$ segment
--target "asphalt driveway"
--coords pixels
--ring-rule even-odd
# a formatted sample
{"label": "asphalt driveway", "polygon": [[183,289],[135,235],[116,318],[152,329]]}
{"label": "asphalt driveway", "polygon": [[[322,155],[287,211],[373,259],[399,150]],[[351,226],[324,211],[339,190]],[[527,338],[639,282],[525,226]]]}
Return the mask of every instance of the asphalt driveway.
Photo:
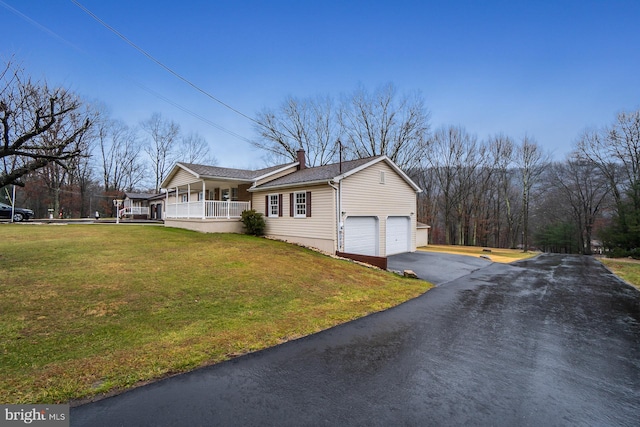
{"label": "asphalt driveway", "polygon": [[640,418],[640,293],[608,272],[599,262],[589,257],[544,255],[511,265],[489,263],[467,275],[445,283],[418,298],[387,311],[378,313],[318,334],[169,379],[71,410],[71,426],[346,425],[473,425],[541,426],[566,425],[637,425]]}
{"label": "asphalt driveway", "polygon": [[417,251],[417,252],[397,254],[388,257],[388,269],[401,272],[408,269],[414,271],[419,278],[430,282],[436,285],[440,285],[464,276],[489,265],[492,261],[482,258],[451,254],[423,252]]}

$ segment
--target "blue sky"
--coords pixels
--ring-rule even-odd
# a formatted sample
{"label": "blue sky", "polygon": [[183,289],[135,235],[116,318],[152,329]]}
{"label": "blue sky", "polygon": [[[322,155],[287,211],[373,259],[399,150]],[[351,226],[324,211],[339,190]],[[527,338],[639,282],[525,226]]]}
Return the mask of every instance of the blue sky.
{"label": "blue sky", "polygon": [[[420,91],[431,114],[431,126],[461,125],[481,139],[502,132],[517,139],[529,134],[560,160],[569,152],[575,139],[586,128],[610,124],[618,111],[640,109],[640,0],[437,1],[188,1],[78,0],[81,4],[167,66],[249,117],[266,107],[276,107],[288,94],[300,98],[328,94],[336,98],[361,84],[371,90],[390,81],[402,92]],[[87,99],[107,104],[113,116],[133,125],[157,112],[179,123],[185,132],[196,131],[206,138],[221,167],[262,167],[262,153],[245,141],[256,136],[251,121],[215,102],[158,66],[89,16],[70,0],[0,0],[0,24],[3,34],[0,55],[4,61],[13,54],[32,77],[45,79],[52,84],[68,86]],[[207,120],[201,120],[183,110],[191,111]]]}

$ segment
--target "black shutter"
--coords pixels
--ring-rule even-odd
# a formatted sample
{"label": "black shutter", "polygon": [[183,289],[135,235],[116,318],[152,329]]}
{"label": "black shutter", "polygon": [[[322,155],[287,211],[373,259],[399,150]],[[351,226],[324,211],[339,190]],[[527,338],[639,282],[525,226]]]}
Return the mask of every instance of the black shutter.
{"label": "black shutter", "polygon": [[269,217],[269,197],[267,194],[265,197],[265,216]]}
{"label": "black shutter", "polygon": [[283,214],[281,213],[283,212],[282,207],[283,196],[284,195],[280,194],[278,196],[278,216],[281,217],[282,217]]}
{"label": "black shutter", "polygon": [[311,217],[311,192],[309,191],[307,192],[306,193],[306,215],[307,217]]}
{"label": "black shutter", "polygon": [[290,201],[290,205],[289,214],[290,217],[294,217],[294,193],[290,193],[290,198],[289,196]]}

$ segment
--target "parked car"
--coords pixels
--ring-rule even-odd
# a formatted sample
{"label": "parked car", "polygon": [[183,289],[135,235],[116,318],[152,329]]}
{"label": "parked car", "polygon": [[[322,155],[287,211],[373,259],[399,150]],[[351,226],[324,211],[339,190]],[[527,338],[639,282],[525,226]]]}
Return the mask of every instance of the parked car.
{"label": "parked car", "polygon": [[[29,209],[19,208],[15,207],[13,210],[13,218],[14,222],[20,222],[24,220],[28,220],[34,216],[34,212]],[[11,219],[12,208],[11,206],[0,202],[0,218],[4,218]]]}

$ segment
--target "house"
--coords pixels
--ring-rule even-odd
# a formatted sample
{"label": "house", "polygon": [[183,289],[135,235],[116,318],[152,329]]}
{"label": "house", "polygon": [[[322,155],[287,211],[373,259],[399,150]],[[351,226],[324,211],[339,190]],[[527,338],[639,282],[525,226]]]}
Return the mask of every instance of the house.
{"label": "house", "polygon": [[385,257],[392,254],[416,250],[416,221],[417,193],[422,190],[385,155],[343,162],[317,167],[306,167],[304,151],[299,150],[297,162],[254,171],[223,168],[180,163],[176,164],[161,186],[167,190],[165,225],[209,232],[242,232],[242,225],[239,221],[241,211],[252,208],[265,215],[266,234],[271,237],[320,249],[326,252],[356,254],[372,257]]}
{"label": "house", "polygon": [[294,163],[257,170],[249,170],[225,168],[214,166],[199,165],[179,162],[175,165],[160,186],[165,190],[165,205],[164,218],[166,226],[184,228],[204,232],[222,232],[243,233],[243,224],[239,221],[242,211],[251,209],[252,196],[248,191],[251,187],[296,171],[298,163]]}
{"label": "house", "polygon": [[122,218],[139,219],[147,219],[157,220],[162,219],[162,213],[165,197],[162,193],[158,194],[125,192],[124,194],[122,207],[119,211],[119,216]]}

